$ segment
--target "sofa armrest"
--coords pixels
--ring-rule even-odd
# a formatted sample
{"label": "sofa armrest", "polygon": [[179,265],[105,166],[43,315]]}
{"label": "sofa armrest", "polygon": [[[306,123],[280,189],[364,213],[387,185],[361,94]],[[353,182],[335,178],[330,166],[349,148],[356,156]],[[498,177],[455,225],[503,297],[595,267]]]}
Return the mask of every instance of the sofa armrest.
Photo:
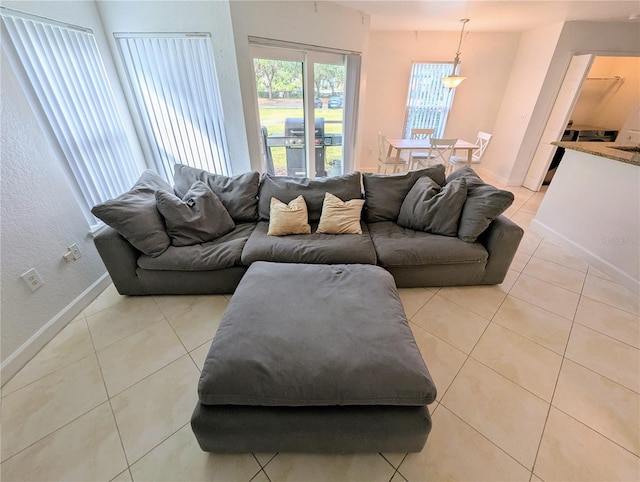
{"label": "sofa armrest", "polygon": [[123,295],[142,295],[146,294],[143,289],[136,274],[137,264],[137,260],[141,253],[116,231],[107,225],[95,236],[94,241],[96,248],[102,259],[118,292]]}
{"label": "sofa armrest", "polygon": [[489,257],[485,269],[485,273],[480,284],[498,284],[503,282],[523,236],[524,232],[522,228],[506,217],[501,215],[493,221],[485,231],[481,235],[478,240],[485,247],[489,254]]}

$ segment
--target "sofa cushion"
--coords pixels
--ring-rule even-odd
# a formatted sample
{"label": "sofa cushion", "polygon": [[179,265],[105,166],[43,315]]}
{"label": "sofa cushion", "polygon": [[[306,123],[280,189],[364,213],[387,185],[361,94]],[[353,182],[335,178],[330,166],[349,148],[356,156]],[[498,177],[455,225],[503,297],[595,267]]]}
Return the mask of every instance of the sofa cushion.
{"label": "sofa cushion", "polygon": [[198,385],[199,401],[206,405],[309,406],[374,405],[418,406],[434,402],[436,390],[408,324],[400,298],[391,275],[380,267],[360,265],[307,265],[264,263],[259,262],[251,266],[235,291],[212,342]]}
{"label": "sofa cushion", "polygon": [[362,235],[348,234],[339,236],[317,233],[317,224],[312,224],[312,234],[304,235],[293,235],[280,237],[268,236],[268,221],[260,221],[247,242],[242,253],[242,261],[246,266],[258,261],[267,261],[287,263],[334,264],[335,263],[376,264],[376,254],[365,224],[361,222]]}
{"label": "sofa cushion", "polygon": [[196,181],[181,199],[171,193],[159,190],[155,193],[158,209],[164,218],[167,232],[173,246],[186,246],[211,241],[234,230],[235,224],[227,211],[217,196],[202,181]]}
{"label": "sofa cushion", "polygon": [[311,231],[308,221],[308,212],[304,197],[300,195],[286,204],[273,197],[271,198],[270,209],[269,229],[267,234],[271,236],[277,236],[297,234],[309,234]]}
{"label": "sofa cushion", "polygon": [[401,267],[446,264],[450,265],[472,263],[486,264],[488,257],[486,249],[479,243],[467,243],[456,237],[450,237],[427,233],[402,227],[390,221],[367,224],[376,252],[379,265],[385,267]]}
{"label": "sofa cushion", "polygon": [[344,201],[363,198],[362,197],[359,171],[341,176],[312,179],[283,176],[275,176],[268,174],[263,174],[260,181],[258,208],[260,219],[269,220],[270,201],[273,196],[286,204],[300,195],[303,195],[307,205],[309,216],[309,222],[316,222],[320,219],[325,193],[330,192]]}
{"label": "sofa cushion", "polygon": [[362,234],[361,223],[361,214],[364,200],[360,199],[354,199],[347,201],[343,201],[329,192],[326,192],[322,212],[317,230],[317,233],[334,234]]}
{"label": "sofa cushion", "polygon": [[447,184],[442,188],[428,177],[418,179],[403,201],[397,223],[401,226],[430,233],[448,236],[456,236],[458,232],[458,223],[467,195],[466,182],[464,178],[455,180]]}
{"label": "sofa cushion", "polygon": [[441,164],[424,169],[409,171],[401,174],[389,175],[370,173],[363,173],[362,177],[365,194],[365,219],[368,223],[382,221],[397,221],[401,206],[406,196],[418,179],[422,177],[430,177],[440,186],[445,185],[445,168]]}
{"label": "sofa cushion", "polygon": [[153,257],[143,255],[138,258],[137,263],[138,267],[147,270],[178,271],[207,271],[242,265],[241,258],[242,251],[254,228],[256,223],[237,224],[233,231],[210,242],[182,247],[171,246],[159,256]]}
{"label": "sofa cushion", "polygon": [[171,242],[166,230],[164,220],[157,208],[155,193],[158,189],[170,193],[174,191],[155,171],[147,170],[141,174],[139,179],[129,191],[113,199],[93,207],[91,211],[95,216],[116,230],[138,250],[149,256],[159,256],[170,246]]}
{"label": "sofa cushion", "polygon": [[498,189],[483,182],[481,178],[469,166],[464,166],[447,177],[447,184],[458,179],[465,179],[468,187],[467,198],[461,214],[458,232],[458,237],[464,241],[471,243],[476,241],[477,237],[486,230],[490,223],[506,210],[513,202],[515,196],[511,192]]}
{"label": "sofa cushion", "polygon": [[181,164],[175,164],[174,169],[174,186],[175,194],[182,198],[196,180],[204,182],[219,198],[235,222],[249,222],[257,220],[257,201],[259,173],[254,171],[230,177],[213,173]]}

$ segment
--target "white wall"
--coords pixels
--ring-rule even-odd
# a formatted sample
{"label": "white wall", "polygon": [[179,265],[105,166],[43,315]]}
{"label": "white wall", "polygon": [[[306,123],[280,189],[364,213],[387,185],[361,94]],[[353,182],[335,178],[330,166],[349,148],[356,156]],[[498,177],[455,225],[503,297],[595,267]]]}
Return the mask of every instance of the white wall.
{"label": "white wall", "polygon": [[592,53],[614,55],[640,55],[640,25],[636,22],[566,22],[566,23],[538,29],[523,34],[521,45],[517,53],[517,61],[512,72],[496,125],[495,134],[511,132],[512,142],[496,142],[488,148],[483,167],[499,180],[509,185],[520,185],[525,177],[561,85],[572,56],[576,54]]}
{"label": "white wall", "polygon": [[532,224],[542,234],[550,236],[593,266],[601,270],[637,294],[640,288],[640,258],[638,254],[640,243],[640,166],[625,163],[585,153],[567,149],[557,171]]}
{"label": "white wall", "polygon": [[[509,183],[512,169],[517,157],[538,98],[562,28],[562,23],[522,33],[516,54],[516,59],[511,70],[501,103],[494,130],[494,138],[488,148],[483,159],[482,168],[505,185]],[[521,184],[522,180],[516,184]]]}
{"label": "white wall", "polygon": [[[259,118],[257,114],[253,67],[249,51],[248,37],[251,36],[359,52],[363,53],[362,68],[361,95],[366,84],[368,62],[366,53],[369,28],[369,17],[356,10],[329,2],[293,1],[270,1],[232,1],[230,5],[242,98],[244,115],[252,169],[261,171]],[[360,122],[357,135],[359,140],[362,126]]]}
{"label": "white wall", "polygon": [[[155,1],[99,1],[98,6],[103,22],[105,31],[120,75],[121,83],[128,98],[132,112],[136,112],[135,102],[131,100],[128,80],[123,70],[119,53],[113,36],[113,32],[207,32],[211,34],[216,73],[220,90],[228,145],[234,173],[242,173],[251,169],[247,144],[245,124],[242,109],[242,103],[233,37],[229,3],[225,1]],[[138,122],[135,114],[136,124],[140,139],[148,158],[152,159],[142,125]]]}
{"label": "white wall", "polygon": [[[2,248],[1,252],[2,356],[2,384],[6,381],[68,322],[80,312],[104,284],[106,271],[88,233],[89,226],[71,189],[69,180],[62,168],[62,162],[52,150],[28,101],[21,84],[6,56],[3,48],[0,61],[1,95],[0,141],[1,187]],[[2,2],[5,6],[92,28],[98,37],[101,31],[95,4],[88,2],[57,3],[54,9],[49,3],[17,2]],[[32,267],[36,268],[46,284],[33,294],[19,276]],[[84,256],[78,260],[67,264],[61,257],[72,243],[77,243]]]}
{"label": "white wall", "polygon": [[[587,76],[593,80],[587,79],[583,84],[582,89],[572,113],[571,118],[575,125],[588,125],[601,127],[611,130],[621,131],[630,117],[634,114],[640,104],[640,57],[611,57],[597,56]],[[596,79],[610,79],[617,76],[622,77],[625,81],[601,80]]]}
{"label": "white wall", "polygon": [[[364,125],[362,147],[360,153],[361,165],[375,170],[377,164],[377,132],[381,131],[390,138],[399,138],[403,136],[407,94],[412,62],[452,62],[459,39],[459,32],[399,32],[375,31],[370,34],[366,96],[362,99],[365,106],[364,116],[361,120]],[[520,34],[510,33],[480,33],[470,32],[463,42],[462,49],[460,73],[468,78],[456,89],[453,105],[444,135],[474,141],[479,130],[493,132],[502,97],[514,60]]]}

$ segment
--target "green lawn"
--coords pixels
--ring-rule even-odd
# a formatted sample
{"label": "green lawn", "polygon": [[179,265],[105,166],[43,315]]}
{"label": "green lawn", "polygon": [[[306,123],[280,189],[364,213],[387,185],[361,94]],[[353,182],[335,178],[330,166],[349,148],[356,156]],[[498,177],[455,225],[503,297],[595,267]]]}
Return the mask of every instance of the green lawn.
{"label": "green lawn", "polygon": [[[269,135],[274,134],[284,134],[285,123],[285,119],[289,117],[295,117],[299,118],[303,117],[303,111],[301,107],[297,108],[293,107],[288,108],[284,107],[260,107],[259,111],[260,121],[261,125],[266,127]],[[325,118],[325,132],[333,134],[342,133],[343,127],[342,121],[343,113],[343,109],[330,109],[326,108],[321,108],[315,109],[315,118]],[[276,174],[286,174],[286,148],[282,147],[275,147],[271,149]],[[325,159],[327,166],[330,161],[342,159],[342,146],[326,147],[325,154]]]}

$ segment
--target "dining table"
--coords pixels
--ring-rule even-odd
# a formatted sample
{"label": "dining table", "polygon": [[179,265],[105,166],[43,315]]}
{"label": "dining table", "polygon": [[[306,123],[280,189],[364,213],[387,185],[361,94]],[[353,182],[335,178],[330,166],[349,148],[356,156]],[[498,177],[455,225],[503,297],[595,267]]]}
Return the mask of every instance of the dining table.
{"label": "dining table", "polygon": [[[387,157],[395,157],[397,161],[394,165],[394,172],[395,172],[400,161],[400,157],[403,150],[419,150],[424,151],[430,149],[431,145],[429,137],[425,139],[387,139],[389,145]],[[453,149],[453,154],[457,151],[466,151],[467,155],[467,165],[471,166],[473,155],[473,151],[480,148],[480,146],[463,139],[457,139]],[[393,156],[393,149],[397,150],[395,156]]]}

